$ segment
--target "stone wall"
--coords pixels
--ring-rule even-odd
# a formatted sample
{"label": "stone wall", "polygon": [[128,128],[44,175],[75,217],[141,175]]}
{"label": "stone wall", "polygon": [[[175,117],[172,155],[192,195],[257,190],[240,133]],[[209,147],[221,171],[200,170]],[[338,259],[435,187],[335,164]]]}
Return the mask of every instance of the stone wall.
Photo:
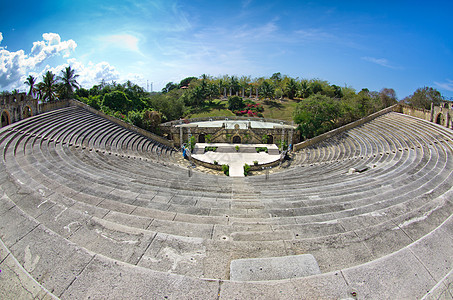
{"label": "stone wall", "polygon": [[0,111],[1,117],[0,128],[19,121],[32,116],[38,114],[38,101],[29,96],[24,93],[19,93],[17,94],[1,96],[0,99]]}
{"label": "stone wall", "polygon": [[429,121],[431,121],[431,111],[429,110],[414,108],[404,104],[401,104],[400,112],[404,114],[419,118]]}

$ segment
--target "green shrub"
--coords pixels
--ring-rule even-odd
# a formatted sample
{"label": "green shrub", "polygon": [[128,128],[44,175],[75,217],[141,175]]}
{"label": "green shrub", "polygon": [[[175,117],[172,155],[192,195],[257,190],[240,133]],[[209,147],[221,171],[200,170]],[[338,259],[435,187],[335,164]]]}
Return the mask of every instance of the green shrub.
{"label": "green shrub", "polygon": [[258,165],[258,161],[256,160],[252,162],[255,164],[253,165],[257,166]]}
{"label": "green shrub", "polygon": [[212,146],[209,146],[205,147],[205,152],[212,151],[212,152],[216,152],[216,151],[218,147],[213,147],[215,146],[210,147]]}
{"label": "green shrub", "polygon": [[224,165],[226,164],[222,165],[222,171],[223,171],[225,175],[229,176],[229,165]]}
{"label": "green shrub", "polygon": [[239,150],[239,146],[237,145],[236,144],[235,148],[238,153]]}
{"label": "green shrub", "polygon": [[192,152],[196,143],[195,138],[194,136],[191,136],[188,143],[190,147],[190,149]]}
{"label": "green shrub", "polygon": [[264,152],[268,153],[268,148],[266,147],[257,147],[255,148],[257,153],[262,152]]}
{"label": "green shrub", "polygon": [[218,161],[214,160],[214,165],[218,165]]}
{"label": "green shrub", "polygon": [[245,164],[244,165],[243,169],[244,167],[244,175],[247,176],[249,172],[251,167],[249,166],[251,165]]}

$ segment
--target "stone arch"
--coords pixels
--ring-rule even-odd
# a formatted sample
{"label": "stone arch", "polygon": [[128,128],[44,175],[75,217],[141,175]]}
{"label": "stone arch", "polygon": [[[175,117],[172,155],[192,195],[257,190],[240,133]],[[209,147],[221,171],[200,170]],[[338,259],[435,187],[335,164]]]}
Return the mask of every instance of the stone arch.
{"label": "stone arch", "polygon": [[3,111],[1,115],[1,127],[4,127],[10,124],[11,124],[10,115],[8,111],[7,110],[3,110]]}
{"label": "stone arch", "polygon": [[234,145],[235,144],[241,144],[241,137],[239,135],[235,135],[237,136],[234,136],[232,141]]}
{"label": "stone arch", "polygon": [[33,116],[33,114],[32,110],[30,106],[27,105],[23,107],[22,115],[23,119]]}
{"label": "stone arch", "polygon": [[435,120],[435,124],[436,123],[440,125],[443,125],[444,119],[443,114],[441,113],[439,113],[436,118]]}
{"label": "stone arch", "polygon": [[205,138],[205,134],[199,134],[198,138],[198,142],[201,143],[205,143],[206,139]]}

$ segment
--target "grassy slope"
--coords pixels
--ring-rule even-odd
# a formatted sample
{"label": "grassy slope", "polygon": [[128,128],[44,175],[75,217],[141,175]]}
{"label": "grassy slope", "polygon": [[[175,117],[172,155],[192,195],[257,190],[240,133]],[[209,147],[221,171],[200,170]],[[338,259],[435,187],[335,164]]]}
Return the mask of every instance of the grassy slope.
{"label": "grassy slope", "polygon": [[[255,102],[262,104],[264,108],[263,116],[266,118],[270,118],[289,121],[293,121],[293,113],[298,102],[291,100],[285,99],[281,101],[280,100],[270,101],[264,101],[260,100]],[[235,116],[232,112],[227,109],[228,104],[226,100],[221,100],[217,99],[213,101],[211,105],[207,105],[203,108],[193,112],[187,117],[192,118],[204,117],[217,116]]]}

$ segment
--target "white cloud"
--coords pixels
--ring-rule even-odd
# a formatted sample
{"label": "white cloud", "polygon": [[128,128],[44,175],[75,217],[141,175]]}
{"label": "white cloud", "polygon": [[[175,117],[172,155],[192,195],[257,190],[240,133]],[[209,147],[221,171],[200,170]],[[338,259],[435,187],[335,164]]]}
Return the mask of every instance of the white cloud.
{"label": "white cloud", "polygon": [[42,76],[49,70],[58,76],[65,67],[71,66],[79,76],[77,80],[82,86],[87,87],[97,84],[103,80],[107,81],[119,80],[119,73],[115,67],[104,61],[98,63],[88,62],[86,65],[74,58],[67,59],[66,63],[52,67],[48,64],[43,67],[42,66],[49,58],[60,55],[64,58],[68,58],[77,46],[76,42],[72,40],[62,41],[60,36],[55,33],[44,33],[41,41],[34,42],[29,54],[27,54],[22,50],[12,52],[0,47],[0,90],[11,90],[17,88],[26,90],[24,82],[28,75],[34,76],[38,82],[42,80]]}
{"label": "white cloud", "polygon": [[452,91],[453,93],[453,80],[447,79],[446,80],[447,82],[440,83],[438,82],[434,82],[435,85],[441,89],[447,90],[448,91]]}
{"label": "white cloud", "polygon": [[3,38],[2,32],[0,32],[0,44],[2,42]]}
{"label": "white cloud", "polygon": [[[24,50],[19,50],[14,52],[6,50],[6,48],[0,48],[0,89],[17,88],[23,86],[23,79],[31,72],[36,70],[43,62],[52,57],[63,54],[63,57],[69,57],[77,46],[76,42],[72,40],[62,41],[59,35],[55,33],[44,33],[42,41],[33,42],[33,46],[29,54],[25,54]],[[3,38],[3,37],[2,35],[0,42]]]}
{"label": "white cloud", "polygon": [[42,70],[38,77],[39,81],[45,73],[49,70],[57,75],[61,75],[61,71],[65,68],[69,66],[75,70],[75,74],[80,75],[77,77],[77,81],[82,87],[89,88],[96,84],[98,84],[103,80],[107,82],[111,81],[115,81],[120,79],[119,72],[112,66],[107,62],[102,62],[94,64],[91,61],[86,65],[79,61],[74,58],[67,60],[67,63],[51,68],[48,66]]}
{"label": "white cloud", "polygon": [[377,64],[381,66],[393,69],[396,69],[396,67],[390,64],[388,60],[384,58],[365,57],[364,57],[360,58],[363,60]]}

